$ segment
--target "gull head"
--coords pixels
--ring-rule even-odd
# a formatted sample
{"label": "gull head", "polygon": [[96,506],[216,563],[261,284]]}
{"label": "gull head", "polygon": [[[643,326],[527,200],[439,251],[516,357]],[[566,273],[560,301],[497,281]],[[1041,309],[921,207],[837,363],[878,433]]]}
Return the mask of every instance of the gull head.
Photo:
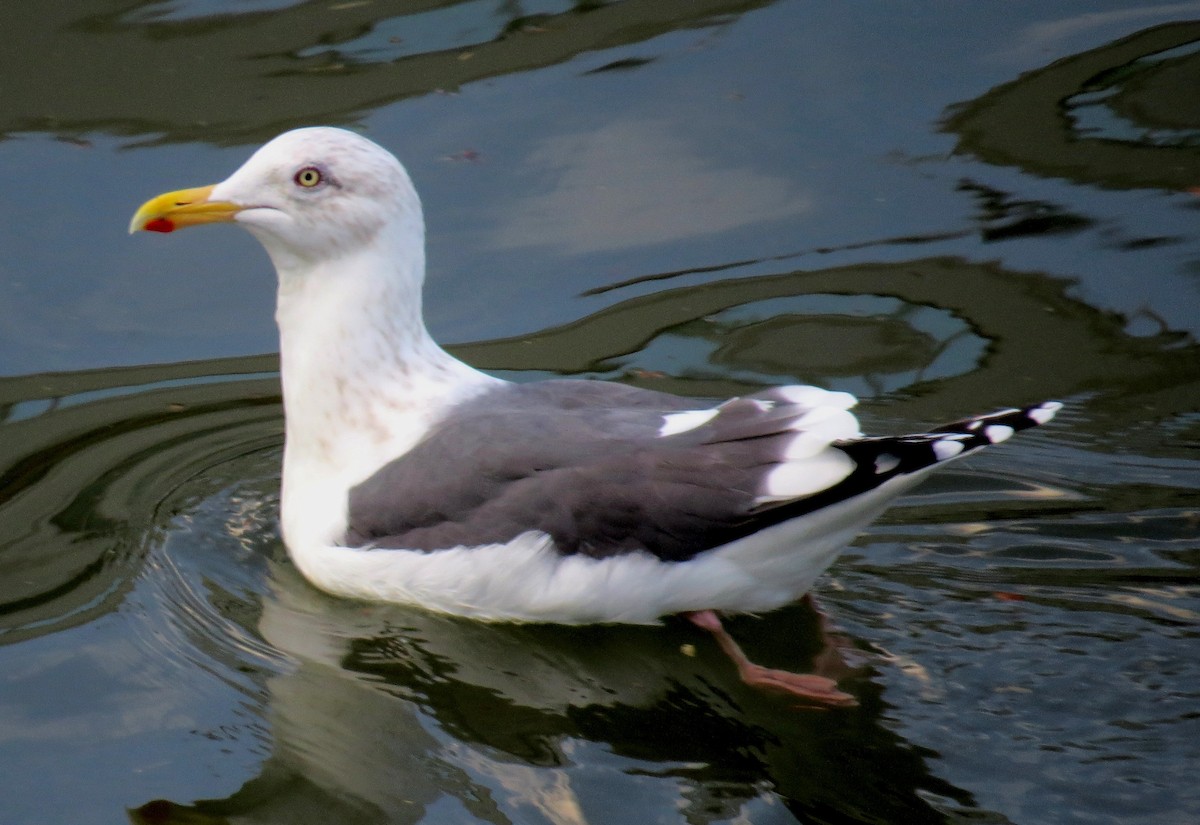
{"label": "gull head", "polygon": [[340,258],[363,248],[422,245],[424,232],[419,199],[404,168],[391,153],[356,133],[329,127],[309,127],[286,132],[261,147],[238,170],[219,184],[165,193],[144,203],[132,218],[129,229],[163,232],[208,223],[233,222],[244,226],[261,241],[281,272]]}

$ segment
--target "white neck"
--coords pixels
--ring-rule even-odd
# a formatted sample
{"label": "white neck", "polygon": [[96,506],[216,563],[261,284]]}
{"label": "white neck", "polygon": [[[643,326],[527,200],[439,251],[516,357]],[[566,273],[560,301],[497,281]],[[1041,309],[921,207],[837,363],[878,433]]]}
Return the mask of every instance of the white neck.
{"label": "white neck", "polygon": [[452,404],[499,382],[450,356],[435,343],[422,322],[421,303],[424,257],[420,238],[416,244],[373,242],[330,261],[311,263],[274,255],[280,280],[276,318],[280,329],[282,381],[286,422],[282,507],[283,530],[289,544],[312,540],[336,541],[346,526],[346,491],[410,449]]}

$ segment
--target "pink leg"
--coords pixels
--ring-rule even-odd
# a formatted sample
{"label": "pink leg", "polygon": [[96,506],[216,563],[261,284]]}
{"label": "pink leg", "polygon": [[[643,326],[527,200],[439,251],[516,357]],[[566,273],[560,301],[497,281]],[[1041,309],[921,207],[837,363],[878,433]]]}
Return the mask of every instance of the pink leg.
{"label": "pink leg", "polygon": [[712,634],[723,651],[733,660],[744,684],[767,691],[781,693],[798,698],[809,704],[825,707],[854,707],[858,704],[854,697],[839,690],[834,679],[815,674],[798,674],[786,671],[766,668],[750,661],[740,647],[724,628],[717,613],[713,609],[682,614],[692,623]]}
{"label": "pink leg", "polygon": [[831,630],[828,616],[810,593],[804,595],[801,601],[814,611],[818,618],[823,648],[814,658],[814,672],[836,680],[855,671],[847,664],[841,652],[851,647],[849,640],[836,630]]}

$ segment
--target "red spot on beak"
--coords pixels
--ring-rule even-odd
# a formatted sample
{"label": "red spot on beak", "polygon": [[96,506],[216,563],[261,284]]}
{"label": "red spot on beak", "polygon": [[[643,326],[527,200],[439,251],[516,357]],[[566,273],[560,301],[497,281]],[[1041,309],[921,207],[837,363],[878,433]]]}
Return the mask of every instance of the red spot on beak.
{"label": "red spot on beak", "polygon": [[150,220],[142,227],[144,230],[156,232],[167,233],[174,231],[177,227],[171,220],[162,217],[158,217]]}

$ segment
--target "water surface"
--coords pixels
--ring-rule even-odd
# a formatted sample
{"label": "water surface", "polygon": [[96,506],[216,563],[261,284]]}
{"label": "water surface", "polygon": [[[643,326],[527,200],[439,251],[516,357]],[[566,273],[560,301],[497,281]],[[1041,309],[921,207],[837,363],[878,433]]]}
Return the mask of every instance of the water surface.
{"label": "water surface", "polygon": [[[1200,819],[1200,498],[1200,206],[1199,3],[1098,2],[1065,6],[882,4],[864,9],[802,2],[285,2],[90,0],[8,12],[1,51],[0,164],[7,184],[0,202],[0,789],[5,823],[727,823],[1191,823]],[[567,374],[715,397],[797,380],[856,392],[869,431],[900,431],[999,406],[1057,397],[1069,405],[1053,424],[937,475],[851,546],[815,590],[846,648],[858,709],[817,714],[745,689],[707,638],[674,619],[659,628],[498,627],[329,598],[308,587],[289,562],[275,528],[282,436],[269,262],[252,241],[230,228],[128,239],[127,214],[151,193],[220,179],[280,129],[316,123],[355,127],[399,154],[423,193],[430,230],[429,323],[469,362],[518,381]],[[752,655],[770,665],[803,670],[820,650],[820,617],[803,604],[731,624]]]}

